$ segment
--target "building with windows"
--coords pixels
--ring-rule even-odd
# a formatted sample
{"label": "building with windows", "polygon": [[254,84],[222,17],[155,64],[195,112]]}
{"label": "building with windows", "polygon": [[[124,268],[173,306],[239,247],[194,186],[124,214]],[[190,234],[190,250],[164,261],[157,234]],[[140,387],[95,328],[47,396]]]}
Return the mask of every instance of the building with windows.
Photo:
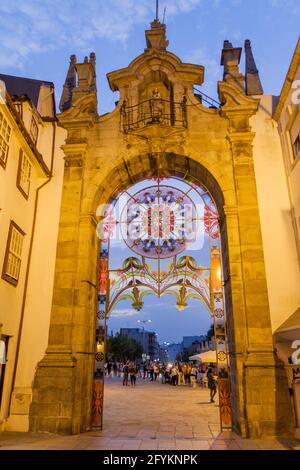
{"label": "building with windows", "polygon": [[[50,308],[52,294],[48,290],[53,284],[54,256],[58,226],[63,170],[63,154],[60,148],[64,141],[65,132],[57,126],[53,83],[4,75],[0,75],[1,86],[0,123],[0,272],[0,339],[5,350],[6,360],[0,363],[0,429],[14,429],[16,425],[14,418],[16,412],[18,419],[18,428],[25,430],[27,426],[21,419],[28,413],[32,395],[30,384],[36,365],[44,351],[47,344],[49,316],[46,311]],[[38,333],[39,341],[32,340]]]}
{"label": "building with windows", "polygon": [[[297,257],[290,259],[290,263],[297,264],[300,270],[300,40],[299,38],[278,102],[274,114],[274,118],[278,125],[278,129],[281,143],[283,162],[284,166],[290,206],[290,212],[284,215],[292,220],[293,236],[293,242],[297,251]],[[279,356],[287,366],[290,387],[293,391],[296,413],[298,413],[298,433],[300,437],[300,367],[295,367],[295,363],[300,361],[300,305],[299,298],[291,296],[284,309],[284,315],[278,323],[274,335],[274,340]]]}
{"label": "building with windows", "polygon": [[176,361],[178,356],[182,353],[182,343],[173,343],[167,346],[168,353],[168,356],[171,363],[173,363]]}
{"label": "building with windows", "polygon": [[159,361],[161,364],[165,364],[169,363],[168,346],[165,344],[161,344],[159,345],[158,354]]}
{"label": "building with windows", "polygon": [[120,328],[120,335],[126,336],[134,340],[141,345],[143,349],[145,354],[149,357],[151,361],[157,360],[159,357],[159,345],[157,339],[157,334],[154,332],[150,332],[136,328]]}

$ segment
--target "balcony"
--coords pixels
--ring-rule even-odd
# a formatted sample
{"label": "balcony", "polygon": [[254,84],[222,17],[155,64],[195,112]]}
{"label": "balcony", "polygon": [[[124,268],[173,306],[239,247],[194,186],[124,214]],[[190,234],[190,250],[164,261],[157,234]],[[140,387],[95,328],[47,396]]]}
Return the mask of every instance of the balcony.
{"label": "balcony", "polygon": [[127,133],[142,129],[148,126],[173,127],[182,129],[187,128],[187,100],[185,95],[180,103],[169,100],[162,99],[160,96],[153,96],[151,99],[143,101],[136,105],[129,107],[124,100],[121,110],[122,121],[124,132]]}

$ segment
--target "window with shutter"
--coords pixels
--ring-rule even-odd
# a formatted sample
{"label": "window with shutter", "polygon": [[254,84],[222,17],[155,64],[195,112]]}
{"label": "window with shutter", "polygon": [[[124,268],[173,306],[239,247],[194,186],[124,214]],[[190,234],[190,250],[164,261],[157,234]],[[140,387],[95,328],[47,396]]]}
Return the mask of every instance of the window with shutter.
{"label": "window with shutter", "polygon": [[30,131],[30,135],[35,145],[36,145],[38,137],[38,126],[34,118],[35,117],[32,117],[31,122]]}
{"label": "window with shutter", "polygon": [[31,171],[32,166],[30,160],[22,150],[20,150],[19,165],[17,181],[17,186],[24,196],[26,198],[28,198],[29,194],[30,187]]}
{"label": "window with shutter", "polygon": [[296,139],[293,145],[293,150],[295,160],[299,155],[300,153],[300,134],[299,134]]}
{"label": "window with shutter", "polygon": [[22,254],[23,240],[25,235],[23,231],[12,221],[10,226],[6,252],[3,269],[2,278],[7,281],[14,285],[18,284],[20,273]]}
{"label": "window with shutter", "polygon": [[5,169],[6,165],[9,148],[9,144],[11,133],[11,128],[1,112],[0,113],[0,163]]}

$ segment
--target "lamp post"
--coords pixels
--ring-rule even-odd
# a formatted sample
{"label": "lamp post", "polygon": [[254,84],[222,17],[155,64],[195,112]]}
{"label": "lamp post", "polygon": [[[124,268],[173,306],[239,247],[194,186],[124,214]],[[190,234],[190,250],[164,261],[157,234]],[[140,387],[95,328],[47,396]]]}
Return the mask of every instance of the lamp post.
{"label": "lamp post", "polygon": [[148,319],[149,320],[137,320],[137,323],[140,323],[144,325],[143,328],[143,332],[144,330],[144,328],[145,324],[150,323],[152,323],[152,320]]}

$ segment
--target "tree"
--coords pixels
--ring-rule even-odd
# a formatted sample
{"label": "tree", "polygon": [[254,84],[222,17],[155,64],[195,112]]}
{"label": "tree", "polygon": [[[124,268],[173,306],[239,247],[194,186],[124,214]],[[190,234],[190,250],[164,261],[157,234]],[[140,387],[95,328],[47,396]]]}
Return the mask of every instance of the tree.
{"label": "tree", "polygon": [[126,336],[120,335],[119,336],[111,337],[107,337],[107,354],[113,359],[118,361],[125,362],[129,360],[134,361],[140,358],[144,352],[143,348],[139,343],[132,339]]}

